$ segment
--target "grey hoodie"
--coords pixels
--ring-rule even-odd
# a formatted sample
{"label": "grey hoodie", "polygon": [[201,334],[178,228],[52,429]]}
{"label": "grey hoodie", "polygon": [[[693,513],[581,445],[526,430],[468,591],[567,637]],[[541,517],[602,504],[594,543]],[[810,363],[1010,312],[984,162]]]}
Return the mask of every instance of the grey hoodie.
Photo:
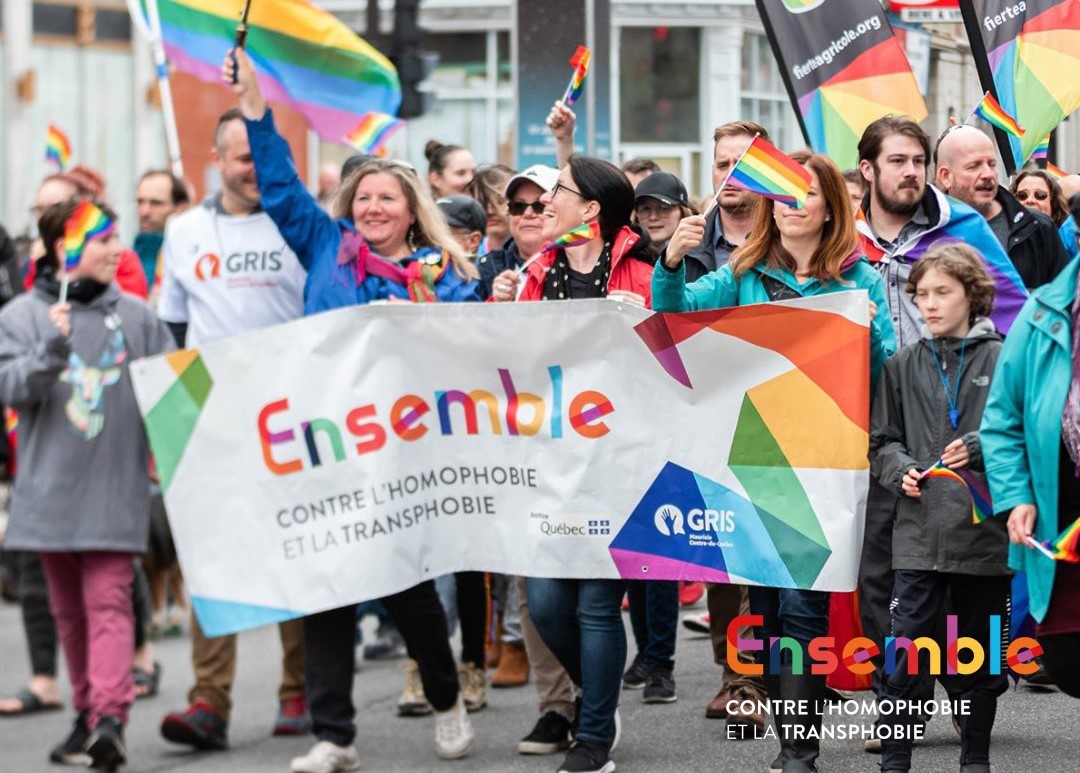
{"label": "grey hoodie", "polygon": [[71,337],[66,340],[48,319],[48,310],[57,300],[38,285],[0,310],[0,401],[18,411],[18,465],[5,548],[40,552],[101,550],[144,553],[148,541],[150,484],[148,473],[148,444],[130,380],[129,365],[132,360],[172,350],[172,335],[144,302],[120,292],[114,283],[88,304],[71,302]]}

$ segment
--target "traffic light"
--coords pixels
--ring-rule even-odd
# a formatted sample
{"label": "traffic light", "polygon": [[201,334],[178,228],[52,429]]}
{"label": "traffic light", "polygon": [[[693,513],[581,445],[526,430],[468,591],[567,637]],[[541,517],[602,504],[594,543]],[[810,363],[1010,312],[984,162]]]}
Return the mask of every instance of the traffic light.
{"label": "traffic light", "polygon": [[420,86],[433,72],[438,62],[438,54],[411,52],[392,56],[391,60],[397,69],[402,91],[402,101],[397,116],[404,119],[419,117],[430,109],[434,101],[434,95],[429,91],[422,90]]}

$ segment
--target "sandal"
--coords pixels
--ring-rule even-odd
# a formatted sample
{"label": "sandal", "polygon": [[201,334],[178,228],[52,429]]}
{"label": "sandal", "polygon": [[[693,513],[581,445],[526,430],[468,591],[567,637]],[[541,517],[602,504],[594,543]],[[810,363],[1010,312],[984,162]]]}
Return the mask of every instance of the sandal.
{"label": "sandal", "polygon": [[59,710],[63,708],[62,703],[46,703],[28,688],[22,688],[12,699],[19,701],[20,706],[17,710],[11,711],[0,710],[0,716],[19,716],[41,712]]}
{"label": "sandal", "polygon": [[152,672],[138,667],[133,667],[133,677],[136,694],[135,693],[136,700],[141,699],[155,697],[158,693],[161,676],[163,670],[161,664],[155,660]]}

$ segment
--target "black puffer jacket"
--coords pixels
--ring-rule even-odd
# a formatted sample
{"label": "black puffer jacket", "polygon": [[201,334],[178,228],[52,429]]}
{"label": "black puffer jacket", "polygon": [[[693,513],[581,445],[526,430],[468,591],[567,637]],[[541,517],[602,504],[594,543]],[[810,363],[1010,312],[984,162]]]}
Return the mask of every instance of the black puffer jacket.
{"label": "black puffer jacket", "polygon": [[1052,281],[1070,260],[1052,220],[1044,214],[1023,207],[1007,189],[999,187],[997,198],[1002,207],[1009,226],[1007,244],[1003,245],[1010,259],[1027,288],[1032,290]]}
{"label": "black puffer jacket", "polygon": [[[994,518],[973,525],[971,501],[965,488],[955,481],[934,478],[923,480],[921,499],[902,495],[901,482],[909,468],[924,470],[936,462],[950,442],[961,436],[970,451],[969,467],[981,475],[983,464],[978,431],[1002,341],[988,320],[978,320],[965,339],[925,339],[905,347],[886,362],[872,408],[870,446],[871,473],[884,487],[899,496],[893,533],[893,568],[977,575],[1007,575],[1008,546],[1004,519]],[[949,404],[931,346],[935,348],[952,389],[963,343],[964,356],[957,406],[959,412],[958,427],[954,430],[949,420]]]}

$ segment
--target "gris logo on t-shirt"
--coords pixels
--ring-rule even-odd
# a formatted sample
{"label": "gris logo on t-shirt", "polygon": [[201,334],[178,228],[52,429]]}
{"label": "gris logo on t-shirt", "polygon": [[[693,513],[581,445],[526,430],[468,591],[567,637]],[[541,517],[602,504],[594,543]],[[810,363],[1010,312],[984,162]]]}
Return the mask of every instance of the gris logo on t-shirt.
{"label": "gris logo on t-shirt", "polygon": [[194,272],[197,279],[203,281],[220,277],[224,271],[225,276],[265,272],[280,272],[283,268],[283,253],[280,249],[272,251],[252,251],[231,253],[222,261],[215,253],[208,253],[201,256],[196,262]]}

